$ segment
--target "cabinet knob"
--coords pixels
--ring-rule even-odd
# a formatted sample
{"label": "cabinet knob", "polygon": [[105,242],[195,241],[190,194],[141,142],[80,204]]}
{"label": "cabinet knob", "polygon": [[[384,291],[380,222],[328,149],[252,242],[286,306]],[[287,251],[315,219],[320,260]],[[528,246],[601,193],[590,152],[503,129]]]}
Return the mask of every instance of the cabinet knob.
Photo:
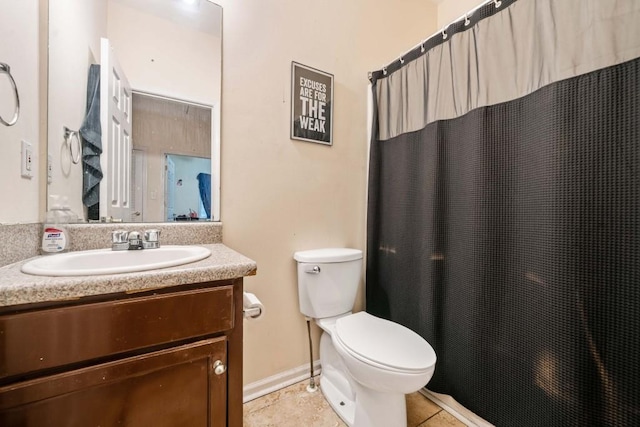
{"label": "cabinet knob", "polygon": [[214,363],[214,371],[216,375],[220,375],[226,372],[226,367],[221,360],[216,360]]}

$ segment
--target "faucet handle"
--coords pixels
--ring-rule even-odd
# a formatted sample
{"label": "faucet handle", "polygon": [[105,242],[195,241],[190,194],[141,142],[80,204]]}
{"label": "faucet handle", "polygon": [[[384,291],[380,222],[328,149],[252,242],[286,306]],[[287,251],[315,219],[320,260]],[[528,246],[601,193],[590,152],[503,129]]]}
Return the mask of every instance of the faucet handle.
{"label": "faucet handle", "polygon": [[160,246],[159,237],[160,239],[160,230],[154,229],[144,230],[143,248],[148,249],[159,248]]}
{"label": "faucet handle", "polygon": [[125,230],[113,230],[112,233],[112,250],[127,250],[129,247],[129,243],[128,238],[129,236],[129,232]]}

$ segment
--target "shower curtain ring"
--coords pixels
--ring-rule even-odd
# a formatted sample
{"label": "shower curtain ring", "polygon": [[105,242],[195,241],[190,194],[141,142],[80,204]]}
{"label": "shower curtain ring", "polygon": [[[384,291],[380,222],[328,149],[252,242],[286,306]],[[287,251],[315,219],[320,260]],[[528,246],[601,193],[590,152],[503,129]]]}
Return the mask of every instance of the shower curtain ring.
{"label": "shower curtain ring", "polygon": [[470,19],[469,21],[468,13],[465,13],[464,18],[465,18],[464,25],[467,26],[470,24]]}
{"label": "shower curtain ring", "polygon": [[446,32],[446,28],[448,27],[444,27],[441,32],[443,40],[446,40],[448,36]]}
{"label": "shower curtain ring", "polygon": [[384,75],[386,76],[387,74],[387,68],[385,67],[382,68],[383,74]]}
{"label": "shower curtain ring", "polygon": [[404,61],[403,57],[399,57],[400,64],[404,64],[405,61]]}
{"label": "shower curtain ring", "polygon": [[499,8],[501,6],[502,2],[503,1],[498,0],[494,0],[495,8]]}
{"label": "shower curtain ring", "polygon": [[424,54],[425,50],[424,42],[420,45],[421,51],[422,54],[423,52]]}

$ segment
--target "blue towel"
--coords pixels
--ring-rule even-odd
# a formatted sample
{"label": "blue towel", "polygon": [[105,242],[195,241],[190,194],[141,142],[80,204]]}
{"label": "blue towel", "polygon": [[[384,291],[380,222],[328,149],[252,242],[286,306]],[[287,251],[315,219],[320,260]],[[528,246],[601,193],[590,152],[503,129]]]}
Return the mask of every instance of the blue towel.
{"label": "blue towel", "polygon": [[100,164],[100,156],[102,152],[102,139],[100,117],[100,65],[92,64],[89,69],[87,89],[86,116],[79,131],[83,142],[82,152],[83,170],[83,204],[88,207],[96,205],[99,201],[99,184],[103,176]]}
{"label": "blue towel", "polygon": [[211,217],[211,175],[206,173],[199,173],[197,176],[199,187],[200,196],[208,219],[212,218]]}

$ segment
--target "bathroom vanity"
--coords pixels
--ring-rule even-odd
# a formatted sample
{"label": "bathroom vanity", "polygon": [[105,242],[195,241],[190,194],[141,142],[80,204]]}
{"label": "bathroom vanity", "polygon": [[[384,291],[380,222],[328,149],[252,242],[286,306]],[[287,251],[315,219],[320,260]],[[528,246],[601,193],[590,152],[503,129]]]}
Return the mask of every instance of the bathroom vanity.
{"label": "bathroom vanity", "polygon": [[242,426],[242,308],[243,276],[256,274],[256,263],[221,244],[205,245],[213,254],[207,259],[177,267],[134,273],[87,277],[38,277],[20,273],[20,262],[0,269],[3,276],[0,286],[0,425],[5,426],[112,426]]}

